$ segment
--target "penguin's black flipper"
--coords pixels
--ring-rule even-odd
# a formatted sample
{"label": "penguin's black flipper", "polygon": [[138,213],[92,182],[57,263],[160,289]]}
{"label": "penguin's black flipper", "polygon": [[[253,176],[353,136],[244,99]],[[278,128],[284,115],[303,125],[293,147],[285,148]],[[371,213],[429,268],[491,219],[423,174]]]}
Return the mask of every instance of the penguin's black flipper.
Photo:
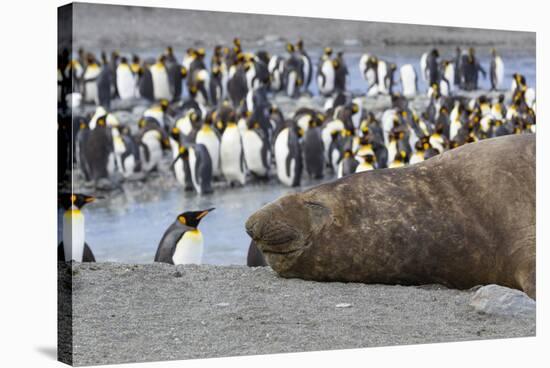
{"label": "penguin's black flipper", "polygon": [[150,159],[150,152],[148,146],[141,141],[140,140],[139,144],[143,149],[145,162],[148,162]]}
{"label": "penguin's black flipper", "polygon": [[257,247],[253,239],[251,242],[248,250],[247,259],[247,266],[250,267],[260,267],[267,266],[267,263],[263,255]]}
{"label": "penguin's black flipper", "polygon": [[265,167],[268,173],[269,173],[270,165],[268,161],[268,157],[270,153],[269,150],[269,144],[266,140],[264,136],[262,134],[261,138],[262,136],[263,143],[261,151],[261,157],[263,166]]}
{"label": "penguin's black flipper", "polygon": [[64,253],[63,242],[61,242],[58,246],[58,262],[65,262],[65,257]]}
{"label": "penguin's black flipper", "polygon": [[84,245],[83,258],[82,262],[96,262],[95,257],[91,249],[86,242]]}
{"label": "penguin's black flipper", "polygon": [[246,166],[244,155],[244,150],[241,149],[240,158],[240,170],[243,172],[245,172]]}

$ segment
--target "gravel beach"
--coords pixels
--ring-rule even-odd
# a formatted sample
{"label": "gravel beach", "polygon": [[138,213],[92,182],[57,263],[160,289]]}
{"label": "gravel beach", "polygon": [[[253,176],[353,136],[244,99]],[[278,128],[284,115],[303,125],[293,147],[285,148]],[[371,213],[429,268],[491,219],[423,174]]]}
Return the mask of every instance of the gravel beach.
{"label": "gravel beach", "polygon": [[[475,290],[459,291],[436,285],[416,287],[408,286],[369,285],[353,283],[323,283],[281,278],[269,268],[250,268],[243,266],[174,266],[163,264],[135,265],[107,263],[75,264],[72,269],[60,264],[60,280],[61,296],[72,287],[73,349],[73,365],[86,365],[263,354],[457,341],[466,340],[535,336],[535,314],[514,318],[478,313],[469,304]],[[60,323],[60,328],[67,328],[67,316],[72,313],[66,308]],[[71,358],[61,345],[59,354],[62,360]]]}

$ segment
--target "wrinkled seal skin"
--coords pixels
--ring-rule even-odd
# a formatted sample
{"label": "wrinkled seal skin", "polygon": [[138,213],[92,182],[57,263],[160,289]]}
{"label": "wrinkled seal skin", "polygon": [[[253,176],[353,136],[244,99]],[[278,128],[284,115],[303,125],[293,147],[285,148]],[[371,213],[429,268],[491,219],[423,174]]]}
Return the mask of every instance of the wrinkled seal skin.
{"label": "wrinkled seal skin", "polygon": [[415,165],[397,169],[383,169],[360,173],[318,186],[301,193],[287,195],[261,208],[247,220],[246,228],[271,267],[281,276],[323,281],[338,281],[410,285],[438,283],[454,288],[465,289],[476,285],[493,283],[525,291],[530,297],[535,298],[535,264],[536,148],[535,135],[516,135],[485,140],[460,147]]}

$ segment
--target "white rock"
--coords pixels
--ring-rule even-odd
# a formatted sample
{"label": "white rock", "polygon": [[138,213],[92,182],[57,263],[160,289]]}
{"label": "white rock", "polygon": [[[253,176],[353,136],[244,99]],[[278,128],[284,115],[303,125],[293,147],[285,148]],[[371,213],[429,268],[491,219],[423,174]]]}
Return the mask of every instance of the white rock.
{"label": "white rock", "polygon": [[340,303],[336,305],[336,308],[348,308],[352,306],[350,303]]}
{"label": "white rock", "polygon": [[536,302],[521,291],[497,285],[491,284],[480,288],[476,291],[469,304],[477,311],[482,313],[514,317],[522,317],[535,316],[536,310]]}

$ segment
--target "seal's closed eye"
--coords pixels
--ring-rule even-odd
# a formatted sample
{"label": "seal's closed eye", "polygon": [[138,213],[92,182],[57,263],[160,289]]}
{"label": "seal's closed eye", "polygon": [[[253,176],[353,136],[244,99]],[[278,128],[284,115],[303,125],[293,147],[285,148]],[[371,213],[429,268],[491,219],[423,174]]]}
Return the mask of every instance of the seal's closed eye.
{"label": "seal's closed eye", "polygon": [[304,201],[304,204],[309,210],[311,218],[311,224],[312,228],[316,228],[321,226],[331,218],[331,210],[327,207],[321,203],[312,201]]}

